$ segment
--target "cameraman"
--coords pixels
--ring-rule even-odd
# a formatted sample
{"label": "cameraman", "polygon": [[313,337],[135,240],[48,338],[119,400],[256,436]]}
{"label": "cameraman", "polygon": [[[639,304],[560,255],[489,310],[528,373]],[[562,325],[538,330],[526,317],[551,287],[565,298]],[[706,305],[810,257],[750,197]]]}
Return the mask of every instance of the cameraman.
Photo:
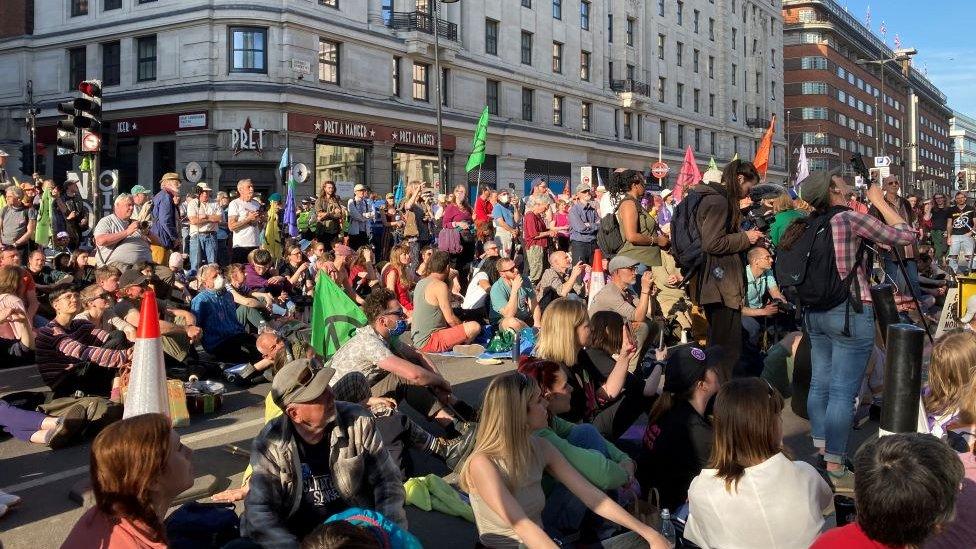
{"label": "cameraman", "polygon": [[693,187],[694,191],[702,195],[696,214],[696,221],[701,236],[702,266],[692,278],[689,294],[704,310],[709,325],[707,339],[709,346],[719,345],[724,348],[721,359],[717,361],[725,380],[730,379],[734,366],[738,364],[742,346],[741,309],[745,297],[744,284],[744,268],[740,254],[748,249],[763,237],[763,233],[755,228],[744,232],[739,229],[741,220],[740,201],[748,196],[751,189],[761,178],[752,162],[733,160],[725,168],[719,183],[702,183]]}
{"label": "cameraman", "polygon": [[[746,296],[742,310],[742,326],[749,335],[749,340],[752,344],[756,344],[763,327],[759,319],[773,317],[780,311],[777,303],[786,301],[778,287],[772,271],[773,263],[773,258],[769,250],[761,246],[757,246],[750,249],[747,255],[746,278]],[[767,295],[773,300],[767,302]]]}

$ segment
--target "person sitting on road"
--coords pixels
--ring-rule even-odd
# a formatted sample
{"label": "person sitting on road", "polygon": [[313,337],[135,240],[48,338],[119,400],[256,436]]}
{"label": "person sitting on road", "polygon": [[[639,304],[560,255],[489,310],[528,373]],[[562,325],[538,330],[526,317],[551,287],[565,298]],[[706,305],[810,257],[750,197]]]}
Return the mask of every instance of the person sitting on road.
{"label": "person sitting on road", "polygon": [[28,318],[31,319],[34,326],[42,325],[47,321],[37,315],[39,305],[36,292],[36,285],[31,275],[26,269],[22,267],[20,252],[12,246],[8,245],[0,245],[0,267],[11,267],[16,269],[20,273],[21,283],[18,288],[18,296],[24,303]]}
{"label": "person sitting on road", "polygon": [[242,535],[263,546],[295,546],[319,524],[336,513],[355,506],[376,510],[402,527],[406,527],[404,508],[405,494],[399,469],[384,446],[373,417],[366,409],[356,404],[336,402],[329,383],[337,372],[328,366],[316,370],[313,359],[300,359],[287,364],[275,375],[271,390],[273,400],[285,414],[267,424],[253,442],[250,463],[253,470],[241,523]]}
{"label": "person sitting on road", "polygon": [[391,249],[388,263],[382,268],[381,277],[382,286],[393,292],[410,319],[414,307],[412,299],[411,291],[416,283],[416,276],[411,267],[410,242],[401,242]]}
{"label": "person sitting on road", "polygon": [[447,282],[450,270],[450,255],[446,252],[437,249],[432,255],[427,265],[428,273],[415,287],[413,296],[414,310],[412,317],[412,333],[414,345],[423,352],[438,353],[452,350],[455,346],[472,342],[481,332],[481,326],[475,321],[462,322],[453,312],[450,300],[450,291]]}
{"label": "person sitting on road", "polygon": [[256,346],[256,337],[246,332],[242,324],[237,319],[234,299],[226,289],[226,283],[219,266],[211,263],[202,265],[198,274],[199,292],[191,301],[191,310],[202,330],[202,342],[204,349],[218,361],[233,363],[245,363],[256,364],[263,359]]}
{"label": "person sitting on road", "polygon": [[[110,338],[122,345],[118,348],[125,348],[129,346],[125,341],[134,342],[136,333],[135,328],[116,316],[113,309],[114,299],[99,286],[93,284],[81,290],[79,297],[84,310],[75,316],[75,319],[86,320],[92,323],[96,328],[110,333]],[[119,330],[116,325],[122,325],[125,330]]]}
{"label": "person sitting on road", "polygon": [[40,373],[44,381],[51,389],[55,398],[72,395],[79,390],[88,395],[110,397],[114,382],[121,369],[129,367],[131,358],[131,350],[116,350],[103,347],[110,334],[94,327],[91,322],[74,318],[81,310],[78,294],[69,288],[59,288],[51,293],[49,297],[56,314],[53,320],[36,332],[36,357]]}
{"label": "person sitting on road", "polygon": [[494,377],[486,391],[474,448],[461,467],[459,475],[460,487],[469,493],[481,544],[491,547],[553,547],[553,542],[543,528],[542,514],[546,503],[542,485],[543,474],[548,473],[599,515],[633,531],[627,538],[640,536],[654,549],[670,548],[668,541],[653,529],[634,518],[602,491],[586,480],[551,443],[533,433],[548,426],[547,406],[537,381],[521,372],[510,372]]}
{"label": "person sitting on road", "polygon": [[[859,450],[855,459],[854,496],[856,503],[856,520],[848,525],[830,530],[823,534],[811,545],[811,549],[908,548],[923,547],[924,542],[945,527],[952,520],[965,471],[954,451],[936,438],[924,433],[897,433],[869,441]],[[970,545],[972,540],[966,540],[965,545]]]}
{"label": "person sitting on road", "polygon": [[226,270],[228,290],[237,305],[237,319],[250,332],[256,332],[270,317],[270,294],[255,292],[246,285],[245,267],[241,264],[235,263],[228,266]]}
{"label": "person sitting on road", "polygon": [[580,260],[573,266],[569,254],[564,251],[555,251],[550,253],[548,259],[550,267],[543,272],[537,288],[540,304],[543,309],[553,300],[560,297],[568,297],[576,299],[585,299],[587,293],[582,276],[589,271],[589,267]]}
{"label": "person sitting on road", "polygon": [[475,270],[467,287],[461,307],[461,314],[473,320],[487,321],[489,314],[489,299],[492,286],[500,277],[496,267],[502,258],[496,257],[486,257],[480,264],[479,268]]}
{"label": "person sitting on road", "polygon": [[170,419],[162,414],[143,414],[116,422],[106,427],[95,439],[91,448],[91,484],[96,504],[77,521],[63,545],[62,549],[88,549],[92,546],[149,549],[166,548],[166,534],[163,520],[174,499],[181,493],[192,486],[194,478],[191,450],[180,442],[179,434],[172,428]]}
{"label": "person sitting on road", "polygon": [[405,400],[418,412],[444,426],[452,425],[456,418],[444,408],[444,404],[453,404],[452,386],[438,371],[431,361],[400,337],[406,332],[405,314],[395,295],[385,288],[377,288],[367,296],[362,307],[368,321],[366,325],[356,330],[354,335],[339,348],[328,364],[339,373],[333,381],[337,382],[348,372],[360,372],[365,375],[373,397],[389,397],[399,402]]}
{"label": "person sitting on road", "polygon": [[524,329],[530,325],[537,327],[541,326],[542,312],[531,284],[521,273],[514,260],[507,258],[500,258],[496,264],[499,275],[499,279],[492,284],[490,295],[490,305],[489,318],[499,331],[507,329],[516,330]]}
{"label": "person sitting on road", "polygon": [[618,254],[607,264],[610,275],[608,283],[593,297],[588,310],[591,316],[600,311],[615,311],[630,323],[631,332],[639,349],[632,359],[632,367],[642,360],[651,344],[652,322],[652,313],[651,298],[654,287],[652,271],[647,270],[640,277],[640,296],[633,291],[632,286],[637,280],[637,269],[640,263],[637,259]]}
{"label": "person sitting on road", "polygon": [[287,293],[291,291],[291,286],[288,278],[275,272],[274,267],[274,259],[268,250],[260,248],[248,253],[248,263],[244,266],[245,276],[245,284],[253,291],[266,292],[274,296],[279,296],[282,292]]}
{"label": "person sitting on road", "polygon": [[779,311],[776,301],[787,302],[779,288],[773,274],[773,257],[769,250],[761,246],[756,246],[749,250],[746,257],[748,263],[745,268],[746,292],[745,301],[742,308],[742,325],[748,334],[751,343],[756,344],[762,331],[761,318],[768,318],[776,315]]}
{"label": "person sitting on road", "polygon": [[53,311],[46,307],[47,299],[48,294],[54,289],[62,287],[73,287],[73,279],[70,275],[58,277],[50,266],[45,264],[45,256],[43,251],[38,249],[28,253],[27,270],[34,280],[37,295],[41,305],[39,312],[44,316],[49,318],[53,315]]}
{"label": "person sitting on road", "polygon": [[947,441],[957,452],[969,452],[974,443],[972,431],[976,425],[976,388],[973,384],[976,374],[976,335],[971,331],[950,332],[940,338],[932,348],[928,371],[927,384],[922,394],[922,401],[929,432],[934,436]]}

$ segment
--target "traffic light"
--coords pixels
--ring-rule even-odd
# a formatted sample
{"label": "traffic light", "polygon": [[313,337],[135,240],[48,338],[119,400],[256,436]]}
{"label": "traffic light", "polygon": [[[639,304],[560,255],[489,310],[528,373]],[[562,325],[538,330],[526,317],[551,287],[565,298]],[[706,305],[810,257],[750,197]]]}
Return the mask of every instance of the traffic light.
{"label": "traffic light", "polygon": [[58,121],[57,126],[57,156],[78,154],[78,133],[75,124],[75,120],[77,117],[77,111],[74,105],[74,101],[61,102],[57,106],[57,110],[65,115],[64,119]]}
{"label": "traffic light", "polygon": [[76,99],[74,103],[75,108],[78,112],[75,122],[75,126],[79,128],[84,128],[96,133],[101,129],[102,115],[102,89],[100,80],[86,80],[79,84],[78,89],[82,94],[82,98]]}

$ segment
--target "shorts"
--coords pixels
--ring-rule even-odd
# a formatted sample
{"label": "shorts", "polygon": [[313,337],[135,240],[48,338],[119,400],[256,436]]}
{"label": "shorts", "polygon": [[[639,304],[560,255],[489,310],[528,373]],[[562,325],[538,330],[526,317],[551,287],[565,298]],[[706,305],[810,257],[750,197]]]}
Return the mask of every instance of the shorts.
{"label": "shorts", "polygon": [[455,345],[462,344],[467,341],[467,337],[463,323],[452,327],[444,328],[432,332],[426,344],[420,350],[424,352],[435,353],[439,353],[452,350]]}

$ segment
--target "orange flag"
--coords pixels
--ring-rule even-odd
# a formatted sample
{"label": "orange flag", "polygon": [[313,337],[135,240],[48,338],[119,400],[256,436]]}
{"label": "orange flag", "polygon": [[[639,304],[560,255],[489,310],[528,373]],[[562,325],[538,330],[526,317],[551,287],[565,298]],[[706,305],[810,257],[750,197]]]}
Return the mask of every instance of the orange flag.
{"label": "orange flag", "polygon": [[772,141],[775,128],[776,116],[777,115],[773,114],[769,127],[765,133],[759,146],[753,162],[758,172],[765,178],[768,166],[769,158],[772,147]]}

